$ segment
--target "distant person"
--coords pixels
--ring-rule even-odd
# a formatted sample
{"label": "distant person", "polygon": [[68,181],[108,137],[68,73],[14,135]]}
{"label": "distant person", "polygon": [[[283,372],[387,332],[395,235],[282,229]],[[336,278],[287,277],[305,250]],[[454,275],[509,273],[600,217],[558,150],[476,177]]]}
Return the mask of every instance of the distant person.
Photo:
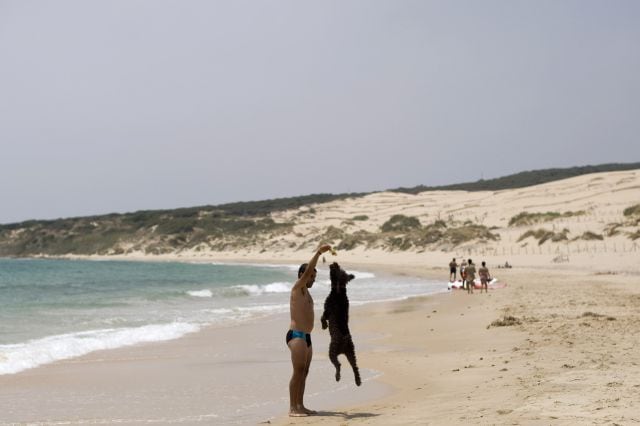
{"label": "distant person", "polygon": [[472,261],[472,259],[468,259],[468,264],[465,270],[466,275],[465,279],[467,284],[467,288],[468,294],[473,293],[475,274],[476,272],[475,267]]}
{"label": "distant person", "polygon": [[303,403],[304,392],[312,356],[312,344],[310,334],[314,325],[314,317],[313,300],[308,289],[313,286],[316,276],[316,267],[319,257],[325,252],[331,249],[331,245],[321,245],[309,262],[301,265],[298,271],[298,279],[291,290],[290,299],[290,328],[286,336],[286,343],[290,350],[293,369],[293,373],[289,384],[290,402],[289,416],[294,417],[306,416],[317,413],[305,407]]}
{"label": "distant person", "polygon": [[482,292],[483,287],[488,294],[488,283],[491,279],[490,277],[490,273],[487,267],[486,266],[486,262],[482,261],[481,266],[478,271],[479,276],[481,283],[481,294]]}
{"label": "distant person", "polygon": [[466,277],[466,273],[467,261],[463,259],[460,266],[460,274],[462,282],[462,289],[466,288],[465,287]]}
{"label": "distant person", "polygon": [[456,260],[454,257],[453,260],[449,263],[450,273],[450,282],[454,282],[456,279],[456,275],[458,264],[457,266]]}

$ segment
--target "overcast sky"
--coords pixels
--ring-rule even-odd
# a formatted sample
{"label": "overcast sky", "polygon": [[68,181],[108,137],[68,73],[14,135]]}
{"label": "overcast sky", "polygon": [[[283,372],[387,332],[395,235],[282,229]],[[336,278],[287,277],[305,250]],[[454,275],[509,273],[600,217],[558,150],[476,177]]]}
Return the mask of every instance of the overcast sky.
{"label": "overcast sky", "polygon": [[393,1],[168,1],[156,0],[0,1],[0,223],[150,209],[182,207],[330,192],[374,191],[403,186],[447,184],[501,176],[525,170],[640,160],[640,1]]}

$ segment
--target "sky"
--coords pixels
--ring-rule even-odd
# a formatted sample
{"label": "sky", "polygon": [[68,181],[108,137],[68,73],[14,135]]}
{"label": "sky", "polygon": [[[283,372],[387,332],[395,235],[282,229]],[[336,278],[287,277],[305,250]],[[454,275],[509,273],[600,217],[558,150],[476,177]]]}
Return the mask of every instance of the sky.
{"label": "sky", "polygon": [[332,1],[64,0],[53,1],[0,0],[0,223],[216,204],[321,193],[370,192],[405,186],[450,184],[502,176],[527,170],[640,160],[640,1],[539,0],[469,1],[385,0]]}

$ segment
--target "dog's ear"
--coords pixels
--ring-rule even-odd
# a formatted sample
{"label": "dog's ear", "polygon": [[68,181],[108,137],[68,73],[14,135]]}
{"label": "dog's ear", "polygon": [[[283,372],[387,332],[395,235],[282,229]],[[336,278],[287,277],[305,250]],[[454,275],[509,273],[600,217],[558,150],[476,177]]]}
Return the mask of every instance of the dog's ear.
{"label": "dog's ear", "polygon": [[354,279],[356,277],[352,274],[348,274],[348,277],[347,282],[348,282]]}

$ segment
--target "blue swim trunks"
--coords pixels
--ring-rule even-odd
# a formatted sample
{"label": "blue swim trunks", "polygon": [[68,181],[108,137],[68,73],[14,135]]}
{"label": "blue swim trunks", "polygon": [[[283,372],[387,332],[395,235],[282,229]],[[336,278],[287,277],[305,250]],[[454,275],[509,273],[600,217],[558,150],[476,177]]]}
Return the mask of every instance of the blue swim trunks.
{"label": "blue swim trunks", "polygon": [[310,333],[294,330],[290,330],[287,332],[286,339],[286,343],[288,344],[290,340],[295,339],[293,338],[298,338],[306,340],[308,348],[309,347],[311,346],[311,340]]}

